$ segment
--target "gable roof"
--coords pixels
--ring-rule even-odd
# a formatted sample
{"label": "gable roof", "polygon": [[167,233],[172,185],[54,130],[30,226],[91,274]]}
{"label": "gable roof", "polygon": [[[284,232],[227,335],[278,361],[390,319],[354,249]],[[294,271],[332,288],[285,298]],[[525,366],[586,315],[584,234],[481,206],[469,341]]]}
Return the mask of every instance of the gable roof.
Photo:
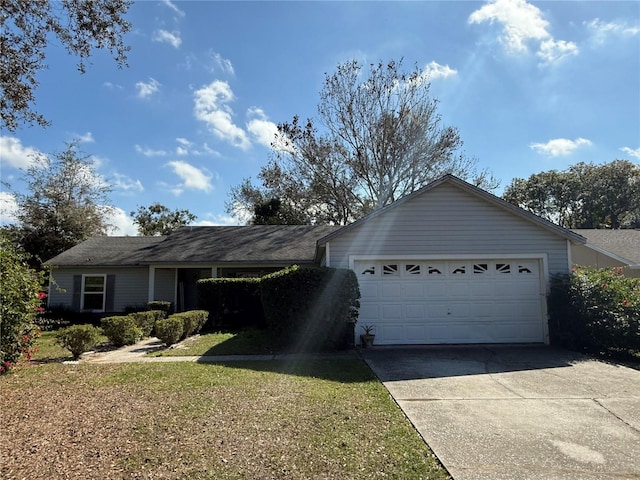
{"label": "gable roof", "polygon": [[184,227],[171,234],[161,243],[155,246],[146,259],[150,263],[248,263],[257,264],[280,263],[309,263],[314,261],[317,239],[338,228],[334,226],[285,225],[256,225],[254,226],[218,227]]}
{"label": "gable roof", "polygon": [[273,226],[258,226],[208,227],[184,227],[167,236],[151,237],[94,237],[66,251],[46,262],[48,265],[65,266],[128,266],[158,264],[179,264],[183,263],[198,264],[226,263],[245,264],[270,264],[309,263],[314,261],[317,239],[338,228],[334,226],[283,225]]}
{"label": "gable roof", "polygon": [[386,213],[413,199],[434,189],[443,184],[448,183],[457,187],[471,194],[497,206],[558,235],[562,236],[575,243],[584,244],[587,240],[580,235],[570,230],[557,225],[543,218],[510,203],[451,174],[445,174],[422,188],[392,203],[369,214],[364,217],[329,234],[318,241],[318,246],[323,246],[332,239],[370,220]]}
{"label": "gable roof", "polygon": [[586,238],[587,240],[586,246],[597,250],[618,260],[633,266],[640,266],[640,230],[628,229],[610,230],[612,229],[574,229],[573,231]]}
{"label": "gable roof", "polygon": [[166,238],[161,236],[151,237],[119,237],[98,236],[89,239],[63,252],[46,262],[45,265],[64,266],[132,266],[142,264],[149,250]]}

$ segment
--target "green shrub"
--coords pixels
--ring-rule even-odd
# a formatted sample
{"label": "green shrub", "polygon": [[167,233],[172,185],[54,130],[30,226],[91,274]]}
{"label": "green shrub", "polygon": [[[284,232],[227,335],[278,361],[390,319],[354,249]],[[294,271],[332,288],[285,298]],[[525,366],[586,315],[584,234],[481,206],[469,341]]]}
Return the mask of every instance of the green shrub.
{"label": "green shrub", "polygon": [[208,319],[208,312],[204,310],[194,310],[175,314],[170,317],[179,318],[183,323],[183,330],[180,338],[183,339],[200,332],[200,331]]}
{"label": "green shrub", "polygon": [[150,336],[155,324],[158,320],[166,318],[166,312],[161,310],[152,310],[148,311],[144,311],[131,313],[129,315],[134,319],[136,324],[141,331],[143,337]]}
{"label": "green shrub", "polygon": [[29,358],[40,331],[35,323],[36,318],[41,309],[41,300],[47,295],[41,292],[43,281],[43,272],[37,272],[28,266],[28,256],[3,236],[0,237],[0,374],[9,370],[23,354]]}
{"label": "green shrub", "polygon": [[314,350],[332,348],[344,348],[354,344],[354,327],[358,313],[360,293],[356,276],[352,270],[322,267],[318,268],[300,268],[295,266],[285,270],[263,277],[261,281],[261,296],[267,324],[270,329],[282,335],[291,346],[299,350]]}
{"label": "green shrub", "polygon": [[116,347],[121,347],[125,345],[130,345],[135,343],[143,337],[143,333],[136,323],[135,319],[129,315],[124,316],[118,316],[106,317],[101,320],[101,325],[104,333],[113,344]]}
{"label": "green shrub", "polygon": [[213,327],[239,328],[250,326],[261,327],[265,325],[265,319],[260,296],[260,278],[210,278],[197,281],[198,303],[198,308],[206,310],[210,313],[210,322]]}
{"label": "green shrub", "polygon": [[158,320],[155,325],[155,332],[157,337],[168,346],[169,346],[178,342],[182,336],[183,330],[183,319],[174,315],[173,315],[165,319]]}
{"label": "green shrub", "polygon": [[172,302],[155,300],[147,303],[147,309],[150,310],[158,310],[166,312],[167,315],[171,313],[172,313]]}
{"label": "green shrub", "polygon": [[100,340],[101,332],[97,327],[89,324],[83,325],[74,325],[58,330],[55,335],[56,343],[69,350],[72,354],[74,359],[78,359],[82,353],[92,350],[97,346]]}
{"label": "green shrub", "polygon": [[550,334],[552,342],[563,344],[571,348],[640,350],[640,279],[623,277],[620,269],[606,269],[578,268],[570,275],[553,276],[551,283],[551,290],[549,298]]}

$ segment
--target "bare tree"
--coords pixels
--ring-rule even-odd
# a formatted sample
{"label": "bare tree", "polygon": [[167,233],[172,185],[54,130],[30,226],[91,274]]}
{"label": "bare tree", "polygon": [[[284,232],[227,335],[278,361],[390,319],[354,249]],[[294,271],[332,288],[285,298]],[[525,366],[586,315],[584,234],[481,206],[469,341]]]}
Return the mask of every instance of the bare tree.
{"label": "bare tree", "polygon": [[431,97],[429,80],[416,66],[409,74],[402,72],[402,62],[372,64],[366,75],[360,62],[351,61],[338,66],[334,73],[326,76],[320,95],[317,120],[309,119],[304,124],[297,115],[292,120],[278,125],[278,135],[273,144],[272,156],[267,166],[263,167],[259,175],[262,186],[253,186],[245,180],[244,189],[234,189],[227,207],[232,214],[240,208],[250,209],[254,198],[277,198],[296,211],[304,212],[312,223],[346,224],[376,209],[383,207],[416,190],[445,173],[451,173],[487,189],[497,188],[497,182],[488,172],[476,170],[477,161],[459,153],[463,143],[456,128],[442,125],[441,116],[437,113],[438,101]]}

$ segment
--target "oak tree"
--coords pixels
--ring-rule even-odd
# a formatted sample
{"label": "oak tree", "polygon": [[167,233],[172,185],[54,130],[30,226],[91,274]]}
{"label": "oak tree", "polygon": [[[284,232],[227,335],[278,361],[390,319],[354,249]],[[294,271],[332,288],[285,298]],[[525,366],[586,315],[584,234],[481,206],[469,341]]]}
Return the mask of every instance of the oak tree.
{"label": "oak tree", "polygon": [[124,44],[123,37],[132,27],[125,17],[131,2],[126,0],[1,0],[0,5],[0,107],[1,127],[13,132],[22,123],[45,126],[50,123],[32,108],[35,101],[35,90],[39,87],[38,72],[46,68],[46,49],[51,44],[58,44],[66,48],[69,54],[79,57],[78,70],[85,73],[88,59],[96,49],[109,49],[119,67],[126,66],[128,47]]}
{"label": "oak tree", "polygon": [[137,211],[130,212],[134,222],[137,226],[139,235],[148,236],[152,236],[167,235],[181,227],[185,226],[194,221],[198,217],[185,209],[177,209],[172,211],[167,207],[157,202],[148,207],[138,206]]}

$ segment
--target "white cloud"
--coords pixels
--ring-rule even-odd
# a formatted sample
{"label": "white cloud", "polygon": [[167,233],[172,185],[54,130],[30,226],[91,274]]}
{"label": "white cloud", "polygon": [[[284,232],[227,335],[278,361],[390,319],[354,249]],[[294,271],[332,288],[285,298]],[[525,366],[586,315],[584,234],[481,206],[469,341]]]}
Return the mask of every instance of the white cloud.
{"label": "white cloud", "polygon": [[163,0],[163,3],[176,13],[179,17],[183,17],[185,16],[185,12],[179,9],[174,3],[169,0]]}
{"label": "white cloud", "polygon": [[0,225],[5,225],[17,222],[17,218],[16,217],[18,209],[18,206],[14,195],[8,192],[0,192]]}
{"label": "white cloud", "polygon": [[433,61],[426,65],[422,72],[422,77],[426,78],[426,80],[431,80],[439,78],[445,78],[457,75],[457,70],[453,69],[447,65],[441,65],[434,61]]}
{"label": "white cloud", "polygon": [[537,52],[537,56],[542,59],[542,64],[551,64],[570,56],[577,55],[579,51],[577,46],[572,42],[568,42],[560,40],[558,41],[551,39],[541,42],[539,51]]}
{"label": "white cloud", "polygon": [[268,120],[267,116],[261,108],[252,107],[247,110],[247,116],[251,118],[247,123],[247,129],[255,138],[257,142],[268,147],[275,141],[278,132],[276,124]]}
{"label": "white cloud", "polygon": [[234,124],[232,117],[233,111],[229,105],[235,98],[228,83],[220,80],[216,80],[210,84],[203,87],[195,91],[194,98],[195,105],[194,110],[196,118],[206,123],[214,134],[218,138],[244,150],[248,149],[252,144],[243,129]]}
{"label": "white cloud", "polygon": [[166,30],[161,29],[154,31],[153,41],[165,43],[169,43],[171,45],[175,48],[179,48],[182,42],[179,31],[174,31],[170,32]]}
{"label": "white cloud", "polygon": [[528,52],[530,43],[537,44],[539,50],[537,54],[542,60],[544,64],[549,64],[571,55],[576,55],[579,51],[575,43],[561,40],[555,40],[549,31],[549,22],[544,18],[540,9],[524,0],[493,0],[472,13],[467,20],[469,24],[479,24],[484,22],[501,24],[502,30],[499,40],[508,52],[515,54]]}
{"label": "white cloud", "polygon": [[589,146],[593,143],[587,139],[581,138],[574,140],[560,138],[558,139],[553,139],[545,143],[534,143],[530,145],[530,148],[540,154],[551,157],[565,156],[569,155],[579,148]]}
{"label": "white cloud", "polygon": [[193,166],[186,162],[178,160],[169,162],[166,164],[173,169],[174,173],[180,177],[183,182],[176,186],[172,190],[175,195],[181,194],[185,189],[194,190],[199,190],[207,192],[211,191],[214,188],[211,182],[213,175],[207,171]]}
{"label": "white cloud", "polygon": [[179,137],[175,139],[179,144],[187,148],[193,146],[193,142],[192,142],[185,138]]}
{"label": "white cloud", "polygon": [[134,147],[136,152],[148,157],[161,156],[166,156],[167,152],[163,150],[154,150],[147,147],[143,147],[139,145],[136,144]]}
{"label": "white cloud", "polygon": [[81,143],[94,143],[95,141],[94,136],[93,138],[92,132],[87,132],[83,135],[79,135],[77,136],[77,140]]}
{"label": "white cloud", "polygon": [[215,62],[218,68],[223,72],[229,75],[235,75],[234,67],[229,59],[224,59],[220,54],[215,52],[211,52],[211,57]]}
{"label": "white cloud", "polygon": [[176,149],[176,154],[180,156],[185,156],[189,154],[189,150],[183,147],[178,146]]}
{"label": "white cloud", "polygon": [[218,214],[212,214],[210,213],[205,215],[206,219],[197,221],[192,225],[197,226],[236,226],[246,224],[246,222],[242,222],[238,219],[234,217],[226,215]]}
{"label": "white cloud", "polygon": [[107,81],[103,83],[103,86],[107,88],[112,90],[114,89],[118,89],[120,90],[124,88],[122,86],[118,84],[114,84],[111,82],[110,82]]}
{"label": "white cloud", "polygon": [[115,173],[113,176],[113,180],[112,184],[115,189],[121,190],[128,194],[144,191],[144,188],[140,180],[135,180],[123,174]]}
{"label": "white cloud", "polygon": [[610,36],[634,36],[640,34],[640,27],[636,26],[630,26],[625,23],[607,22],[602,22],[598,17],[588,22],[582,22],[592,33],[592,37],[595,42],[602,45]]}
{"label": "white cloud", "polygon": [[138,97],[145,98],[150,96],[158,92],[161,85],[158,81],[150,77],[147,83],[141,81],[136,83],[135,86],[138,90]]}
{"label": "white cloud", "polygon": [[619,149],[628,155],[635,158],[640,159],[640,148],[633,149],[628,147],[623,147]]}
{"label": "white cloud", "polygon": [[136,236],[138,233],[137,227],[134,223],[132,218],[128,216],[126,212],[120,208],[116,207],[111,210],[111,211],[106,217],[107,223],[113,227],[110,230],[109,234],[113,236]]}
{"label": "white cloud", "polygon": [[44,154],[36,149],[31,147],[27,147],[23,146],[18,138],[6,136],[0,136],[0,164],[3,168],[10,167],[22,169],[25,169],[37,163],[37,158],[43,158]]}

